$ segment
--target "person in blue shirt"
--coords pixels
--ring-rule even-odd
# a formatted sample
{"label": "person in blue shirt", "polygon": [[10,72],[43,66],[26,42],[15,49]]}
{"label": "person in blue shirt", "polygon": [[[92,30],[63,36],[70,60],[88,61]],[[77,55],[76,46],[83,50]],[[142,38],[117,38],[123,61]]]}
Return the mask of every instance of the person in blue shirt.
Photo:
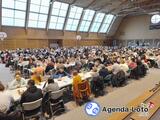
{"label": "person in blue shirt", "polygon": [[71,75],[65,71],[63,67],[62,67],[58,69],[57,70],[52,76],[52,78],[56,79],[57,78],[61,78],[66,76],[71,77]]}

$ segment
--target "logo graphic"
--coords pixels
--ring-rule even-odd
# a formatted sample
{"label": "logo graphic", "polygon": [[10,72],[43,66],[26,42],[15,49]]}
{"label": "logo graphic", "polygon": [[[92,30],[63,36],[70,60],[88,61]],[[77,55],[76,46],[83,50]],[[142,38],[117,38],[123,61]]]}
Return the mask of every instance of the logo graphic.
{"label": "logo graphic", "polygon": [[149,104],[149,108],[151,109],[155,107],[154,103],[152,102],[147,103]]}
{"label": "logo graphic", "polygon": [[94,102],[90,102],[86,104],[85,107],[85,111],[87,115],[91,116],[95,116],[99,114],[100,112],[100,105],[98,103]]}
{"label": "logo graphic", "polygon": [[155,107],[154,103],[152,102],[148,102],[150,103],[141,103],[141,109],[142,107],[140,114],[140,116],[148,116],[149,114],[149,109],[151,109]]}

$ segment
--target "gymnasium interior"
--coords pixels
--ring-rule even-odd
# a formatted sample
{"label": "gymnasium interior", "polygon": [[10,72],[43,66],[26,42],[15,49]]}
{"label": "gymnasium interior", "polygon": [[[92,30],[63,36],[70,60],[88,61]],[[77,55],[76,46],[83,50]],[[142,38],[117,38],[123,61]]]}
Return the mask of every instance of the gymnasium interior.
{"label": "gymnasium interior", "polygon": [[160,120],[160,29],[160,0],[0,0],[0,98],[0,120]]}

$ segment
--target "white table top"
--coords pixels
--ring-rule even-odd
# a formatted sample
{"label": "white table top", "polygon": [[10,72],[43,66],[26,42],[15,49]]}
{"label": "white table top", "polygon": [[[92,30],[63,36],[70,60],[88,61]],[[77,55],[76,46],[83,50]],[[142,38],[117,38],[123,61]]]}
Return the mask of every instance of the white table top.
{"label": "white table top", "polygon": [[[57,82],[60,88],[66,87],[67,86],[72,85],[73,81],[73,79],[68,77],[62,77],[64,78],[56,79],[55,78],[55,82]],[[8,90],[13,96],[14,100],[16,100],[20,99],[21,96],[18,91],[23,92],[28,88],[24,87],[23,88],[19,88],[12,90]],[[82,77],[82,81],[83,80],[93,77],[92,76],[91,72],[86,72],[88,73],[82,73],[78,74]],[[43,89],[43,87],[45,83],[45,81],[43,82],[41,82],[40,85],[36,85],[38,88]]]}

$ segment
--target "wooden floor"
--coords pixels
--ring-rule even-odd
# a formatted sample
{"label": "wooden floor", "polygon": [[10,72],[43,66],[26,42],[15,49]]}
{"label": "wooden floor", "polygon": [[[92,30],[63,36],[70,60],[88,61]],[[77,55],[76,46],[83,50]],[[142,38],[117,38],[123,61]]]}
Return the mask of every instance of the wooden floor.
{"label": "wooden floor", "polygon": [[[140,116],[140,113],[136,112],[132,112],[118,113],[112,114],[112,116],[107,120],[157,120],[155,119],[159,120],[160,120],[160,119],[157,119],[157,117],[158,116],[160,116],[160,115],[158,115],[156,112],[159,110],[160,106],[160,83],[156,84],[154,88],[145,92],[143,92],[145,93],[141,95],[132,101],[127,105],[128,108],[132,107],[136,108],[136,107],[140,106],[141,103],[146,103],[153,102],[154,104],[154,106],[151,110],[150,108],[147,116]],[[157,115],[156,117],[156,113]]]}

